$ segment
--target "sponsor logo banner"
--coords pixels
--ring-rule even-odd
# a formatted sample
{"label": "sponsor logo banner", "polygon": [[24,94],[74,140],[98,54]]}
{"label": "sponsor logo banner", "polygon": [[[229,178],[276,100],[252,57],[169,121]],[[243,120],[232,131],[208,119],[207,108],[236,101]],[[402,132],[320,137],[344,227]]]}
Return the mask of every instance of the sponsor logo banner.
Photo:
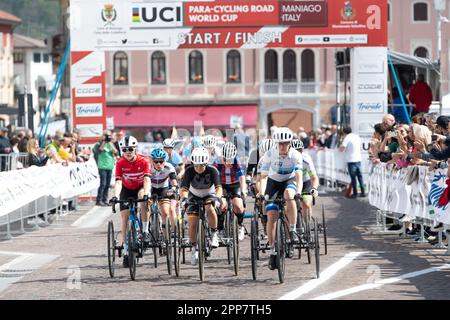
{"label": "sponsor logo banner", "polygon": [[77,124],[76,128],[80,130],[80,136],[83,138],[94,138],[102,136],[103,130],[103,124]]}
{"label": "sponsor logo banner", "polygon": [[79,117],[101,117],[103,116],[102,105],[101,103],[97,103],[93,104],[76,104],[75,106],[76,112],[76,116]]}
{"label": "sponsor logo banner", "polygon": [[372,102],[374,103],[366,102],[362,102],[357,104],[358,109],[358,113],[383,113],[384,111],[384,107],[382,103],[380,102]]}
{"label": "sponsor logo banner", "polygon": [[381,81],[362,82],[357,85],[357,92],[360,93],[383,93],[384,91],[384,85],[383,81],[379,80]]}
{"label": "sponsor logo banner", "polygon": [[75,88],[75,97],[79,98],[84,97],[102,97],[102,84],[83,84]]}
{"label": "sponsor logo banner", "polygon": [[156,3],[134,4],[129,12],[133,30],[134,29],[143,29],[167,27],[183,27],[182,4],[180,3],[170,3]]}

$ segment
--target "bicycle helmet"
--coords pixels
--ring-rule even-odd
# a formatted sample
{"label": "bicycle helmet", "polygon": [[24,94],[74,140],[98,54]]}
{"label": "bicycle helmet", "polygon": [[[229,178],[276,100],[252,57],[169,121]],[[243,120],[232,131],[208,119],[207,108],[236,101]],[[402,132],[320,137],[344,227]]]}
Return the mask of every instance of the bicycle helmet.
{"label": "bicycle helmet", "polygon": [[303,151],[304,146],[303,142],[301,140],[297,139],[293,139],[291,142],[291,146],[295,149],[297,150],[302,149]]}
{"label": "bicycle helmet", "polygon": [[208,135],[203,138],[203,143],[204,147],[209,148],[214,148],[217,144],[217,140],[215,136],[211,135]]}
{"label": "bicycle helmet", "polygon": [[119,143],[120,148],[135,147],[139,146],[138,145],[138,142],[136,138],[132,136],[125,136]]}
{"label": "bicycle helmet", "polygon": [[274,141],[271,139],[264,139],[260,144],[259,148],[259,152],[261,156],[265,154],[266,152],[274,146]]}
{"label": "bicycle helmet", "polygon": [[222,154],[225,159],[233,159],[235,158],[237,154],[237,150],[235,145],[233,144],[234,143],[228,142],[222,146]]}
{"label": "bicycle helmet", "polygon": [[172,139],[168,138],[163,141],[163,147],[168,148],[174,148],[175,146],[175,141]]}
{"label": "bicycle helmet", "polygon": [[293,134],[291,130],[290,129],[286,127],[281,127],[283,128],[277,128],[272,135],[272,139],[275,140],[276,143],[291,142],[293,138]]}
{"label": "bicycle helmet", "polygon": [[165,151],[161,148],[155,148],[151,153],[151,155],[150,155],[153,160],[160,159],[161,159],[165,160],[167,156],[167,152]]}
{"label": "bicycle helmet", "polygon": [[209,160],[210,156],[208,151],[207,149],[203,147],[199,147],[194,149],[191,155],[191,160],[194,165],[203,164],[207,164]]}

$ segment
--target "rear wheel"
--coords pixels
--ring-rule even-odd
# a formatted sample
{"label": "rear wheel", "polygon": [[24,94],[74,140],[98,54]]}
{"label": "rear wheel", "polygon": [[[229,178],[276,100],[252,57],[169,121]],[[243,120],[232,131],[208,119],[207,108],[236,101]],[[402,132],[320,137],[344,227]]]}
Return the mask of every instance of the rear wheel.
{"label": "rear wheel", "polygon": [[320,248],[318,231],[317,226],[317,220],[318,219],[314,218],[314,243],[315,251],[316,269],[316,275],[318,279],[320,275]]}
{"label": "rear wheel", "polygon": [[158,248],[154,245],[159,242],[160,234],[159,217],[159,213],[157,212],[153,212],[151,216],[151,223],[150,228],[152,243],[153,247],[152,250],[154,258],[154,267],[157,268],[158,264]]}
{"label": "rear wheel", "polygon": [[114,277],[115,269],[115,252],[116,242],[114,233],[114,229],[113,222],[109,220],[108,225],[108,242],[107,240],[108,248],[108,264],[110,277],[112,278]]}
{"label": "rear wheel", "polygon": [[165,235],[164,239],[166,247],[166,258],[168,274],[171,275],[172,273],[172,252],[171,233],[171,229],[170,220],[168,216],[166,219]]}
{"label": "rear wheel", "polygon": [[239,231],[239,227],[237,222],[237,218],[235,215],[232,219],[232,235],[231,233],[232,239],[233,260],[234,266],[234,272],[236,276],[239,274],[239,241],[238,237]]}
{"label": "rear wheel", "polygon": [[251,223],[251,256],[252,270],[252,274],[253,280],[256,280],[257,276],[257,266],[258,254],[257,256],[258,250],[258,236],[257,221],[254,214]]}
{"label": "rear wheel", "polygon": [[127,232],[128,252],[128,257],[130,276],[132,280],[135,280],[137,259],[137,250],[138,252],[137,243],[137,237],[136,230],[134,227],[133,221],[129,221],[128,226]]}
{"label": "rear wheel", "polygon": [[286,243],[286,235],[285,231],[284,222],[280,219],[277,220],[276,231],[276,246],[277,256],[276,261],[277,263],[278,275],[280,283],[284,283],[285,267],[285,257],[286,251],[285,253]]}
{"label": "rear wheel", "polygon": [[305,218],[304,222],[305,224],[305,240],[306,252],[307,256],[308,264],[311,264],[311,251],[310,253],[312,239],[310,221],[310,214],[308,209],[307,208],[305,215],[306,215]]}
{"label": "rear wheel", "polygon": [[230,240],[232,236],[232,231],[231,212],[229,208],[226,212],[226,214],[224,224],[225,236],[226,242],[227,258],[228,264],[231,264],[232,250],[231,246],[230,245]]}
{"label": "rear wheel", "polygon": [[205,230],[202,219],[199,219],[198,226],[197,238],[198,252],[198,258],[199,272],[200,280],[203,281],[204,277],[204,273],[205,253],[206,246],[205,237]]}
{"label": "rear wheel", "polygon": [[325,213],[324,206],[322,206],[322,229],[324,240],[324,245],[325,255],[327,255],[327,231],[326,226]]}
{"label": "rear wheel", "polygon": [[181,249],[180,226],[180,221],[177,217],[176,222],[174,229],[173,246],[174,266],[176,276],[179,277],[180,273],[180,267]]}

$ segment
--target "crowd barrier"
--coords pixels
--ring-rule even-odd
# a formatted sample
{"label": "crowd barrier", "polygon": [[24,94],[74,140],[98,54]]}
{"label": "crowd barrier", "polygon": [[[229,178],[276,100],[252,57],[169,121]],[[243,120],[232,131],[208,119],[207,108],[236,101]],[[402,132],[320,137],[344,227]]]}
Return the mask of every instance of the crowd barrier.
{"label": "crowd barrier", "polygon": [[0,171],[8,171],[26,168],[28,167],[28,153],[11,153],[9,154],[0,154]]}
{"label": "crowd barrier", "polygon": [[44,215],[44,220],[46,224],[49,211],[54,210],[61,213],[65,204],[69,201],[77,202],[78,197],[99,188],[100,180],[96,163],[93,158],[87,162],[81,163],[70,163],[66,166],[59,164],[49,165],[42,167],[33,166],[22,170],[17,170],[4,172],[0,172],[0,226],[6,226],[6,237],[10,239],[11,235],[10,225],[15,222],[20,221],[20,228],[23,233],[23,220],[32,217],[36,218],[40,215]]}
{"label": "crowd barrier", "polygon": [[[420,242],[425,242],[424,227],[432,227],[442,222],[445,230],[450,230],[450,179],[447,173],[447,169],[441,169],[430,171],[424,166],[410,166],[406,168],[399,169],[391,165],[384,163],[373,165],[366,159],[362,164],[363,178],[368,191],[368,199],[370,204],[377,209],[377,227],[380,227],[382,232],[386,232],[386,218],[398,219],[406,215],[406,221],[412,222],[421,226]],[[334,149],[325,149],[323,150],[309,150],[305,151],[313,158],[319,177],[328,181],[332,186],[336,182],[347,184],[351,182],[348,172],[344,154]],[[442,240],[442,232],[438,232],[438,247],[443,248]],[[405,225],[402,229],[405,236]],[[450,255],[450,246],[447,246],[448,251]]]}

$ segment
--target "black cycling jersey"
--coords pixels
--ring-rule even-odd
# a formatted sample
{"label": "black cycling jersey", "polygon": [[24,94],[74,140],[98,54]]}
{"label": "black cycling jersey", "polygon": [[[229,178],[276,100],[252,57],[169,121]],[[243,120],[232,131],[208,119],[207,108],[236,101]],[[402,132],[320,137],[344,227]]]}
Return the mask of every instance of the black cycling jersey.
{"label": "black cycling jersey", "polygon": [[194,195],[202,198],[215,193],[215,188],[213,187],[221,186],[220,176],[218,170],[213,166],[207,165],[204,172],[200,174],[195,171],[194,166],[189,166],[186,170],[183,179],[181,183],[181,188],[187,189]]}

